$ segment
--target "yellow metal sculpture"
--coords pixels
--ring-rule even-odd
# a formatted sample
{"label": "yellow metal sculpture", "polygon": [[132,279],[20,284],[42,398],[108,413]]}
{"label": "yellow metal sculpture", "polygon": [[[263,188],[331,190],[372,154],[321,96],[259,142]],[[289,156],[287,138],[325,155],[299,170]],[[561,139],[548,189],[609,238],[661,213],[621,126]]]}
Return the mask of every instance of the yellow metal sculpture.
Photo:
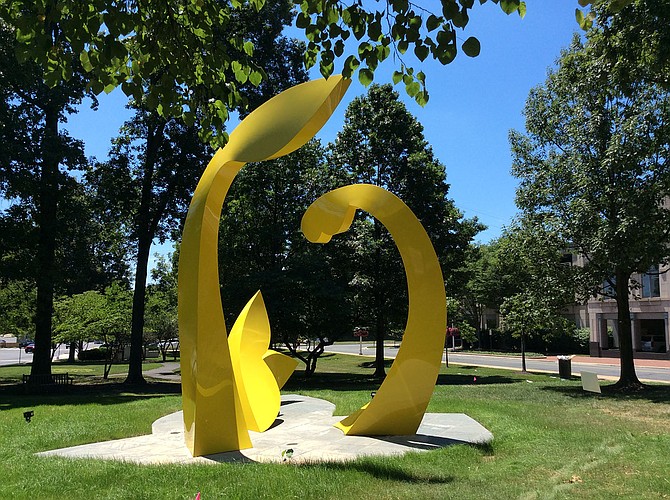
{"label": "yellow metal sculpture", "polygon": [[[238,320],[240,329],[229,346],[220,295],[218,264],[218,232],[221,209],[228,190],[240,169],[248,162],[257,162],[286,155],[309,141],[328,119],[341,99],[351,81],[338,76],[323,80],[317,80],[293,87],[268,101],[244,119],[231,134],[227,145],[216,153],[200,179],[189,208],[182,236],[179,264],[179,322],[183,407],[186,443],[194,456],[247,448],[251,446],[248,429],[265,430],[277,415],[279,408],[279,389],[276,382],[286,378],[297,364],[293,359],[270,353],[263,355],[266,364],[273,375],[272,379],[264,372],[261,384],[249,379],[247,364],[258,367],[257,358],[262,351],[258,347],[246,348],[247,343],[260,344],[269,340],[268,324],[257,318],[258,311],[264,307],[258,296],[252,300]],[[271,392],[277,396],[266,398]],[[271,384],[269,389],[262,384]]]}
{"label": "yellow metal sculpture", "polygon": [[[349,86],[349,80],[337,76],[296,86],[271,99],[243,120],[233,132],[227,145],[216,153],[199,182],[189,208],[182,236],[179,265],[179,321],[183,406],[186,443],[194,456],[251,448],[248,430],[263,431],[272,426],[280,407],[279,388],[285,383],[297,364],[295,360],[268,349],[270,338],[270,326],[261,294],[257,293],[242,310],[228,337],[221,304],[218,267],[218,233],[220,213],[228,190],[240,169],[248,162],[257,162],[286,155],[309,141],[328,119]],[[433,390],[440,363],[446,324],[446,300],[440,267],[431,244],[422,226],[406,205],[391,193],[372,185],[355,185],[338,189],[320,197],[306,212],[302,222],[303,231],[310,241],[326,243],[333,235],[347,230],[358,207],[382,221],[394,238],[405,265],[409,295],[409,315],[402,345],[386,379],[371,402],[337,425],[347,434],[388,435],[413,434],[418,428]]]}
{"label": "yellow metal sculpture", "polygon": [[356,209],[363,209],[379,220],[387,229],[395,241],[405,268],[409,297],[408,318],[401,346],[386,378],[370,403],[336,425],[348,435],[412,435],[418,429],[433,391],[440,365],[445,338],[446,312],[446,295],[440,266],[433,247],[424,229],[414,214],[397,196],[377,186],[363,184],[343,187],[323,195],[308,208],[302,220],[302,231],[311,242],[327,243],[333,235],[346,231],[352,222]]}

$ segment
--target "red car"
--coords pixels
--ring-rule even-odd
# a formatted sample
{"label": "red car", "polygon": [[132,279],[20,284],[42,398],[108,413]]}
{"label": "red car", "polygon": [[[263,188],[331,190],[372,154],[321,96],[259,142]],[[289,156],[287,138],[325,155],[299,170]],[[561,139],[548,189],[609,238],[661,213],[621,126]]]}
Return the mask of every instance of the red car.
{"label": "red car", "polygon": [[34,343],[28,343],[30,344],[26,345],[24,349],[26,353],[33,353],[35,348]]}

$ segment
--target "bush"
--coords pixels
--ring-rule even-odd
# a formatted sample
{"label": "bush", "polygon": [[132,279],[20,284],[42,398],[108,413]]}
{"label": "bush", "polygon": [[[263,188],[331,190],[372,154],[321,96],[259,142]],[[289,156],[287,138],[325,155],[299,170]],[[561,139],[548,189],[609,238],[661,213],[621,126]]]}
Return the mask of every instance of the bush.
{"label": "bush", "polygon": [[81,361],[91,361],[106,360],[108,353],[108,349],[104,347],[100,348],[96,348],[82,351],[80,351],[77,358]]}

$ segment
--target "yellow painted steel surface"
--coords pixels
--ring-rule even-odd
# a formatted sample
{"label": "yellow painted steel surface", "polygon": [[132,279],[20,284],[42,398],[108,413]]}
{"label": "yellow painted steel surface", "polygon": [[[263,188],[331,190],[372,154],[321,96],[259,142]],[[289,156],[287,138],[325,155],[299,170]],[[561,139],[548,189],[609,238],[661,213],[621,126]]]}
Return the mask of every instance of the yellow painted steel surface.
{"label": "yellow painted steel surface", "polygon": [[[218,233],[220,213],[228,190],[240,169],[248,162],[258,162],[288,154],[309,141],[328,119],[351,82],[337,75],[325,80],[317,80],[293,87],[265,103],[242,121],[231,134],[228,144],[217,152],[202,175],[190,205],[182,236],[179,265],[179,317],[182,389],[186,444],[194,456],[247,448],[251,446],[247,429],[256,428],[262,430],[272,412],[277,416],[279,392],[276,380],[286,379],[287,362],[267,353],[261,355],[260,343],[269,337],[268,324],[257,317],[263,299],[253,298],[241,319],[241,332],[231,346],[228,341],[220,295],[218,264]],[[270,390],[247,378],[247,364],[258,367],[258,356],[266,357],[269,370],[278,370],[271,381],[266,371],[262,379],[271,386]],[[276,393],[276,397],[264,398],[270,392]],[[254,346],[246,347],[247,338]]]}
{"label": "yellow painted steel surface", "polygon": [[407,279],[409,302],[407,323],[400,349],[386,378],[372,400],[359,410],[336,425],[348,435],[412,435],[418,429],[433,391],[439,370],[445,338],[446,316],[446,295],[440,266],[433,247],[424,229],[414,214],[398,197],[378,186],[364,184],[341,187],[320,197],[307,210],[302,221],[302,231],[311,242],[327,243],[333,235],[346,231],[352,222],[356,209],[364,210],[379,220],[388,230],[395,242],[403,261]]}

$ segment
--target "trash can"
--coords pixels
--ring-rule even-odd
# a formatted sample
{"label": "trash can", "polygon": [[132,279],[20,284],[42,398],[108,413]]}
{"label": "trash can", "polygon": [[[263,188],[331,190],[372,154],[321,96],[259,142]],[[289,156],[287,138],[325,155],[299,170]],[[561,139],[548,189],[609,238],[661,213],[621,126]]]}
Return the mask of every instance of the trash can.
{"label": "trash can", "polygon": [[558,362],[559,374],[559,378],[564,379],[571,379],[571,360],[573,356],[557,356]]}

